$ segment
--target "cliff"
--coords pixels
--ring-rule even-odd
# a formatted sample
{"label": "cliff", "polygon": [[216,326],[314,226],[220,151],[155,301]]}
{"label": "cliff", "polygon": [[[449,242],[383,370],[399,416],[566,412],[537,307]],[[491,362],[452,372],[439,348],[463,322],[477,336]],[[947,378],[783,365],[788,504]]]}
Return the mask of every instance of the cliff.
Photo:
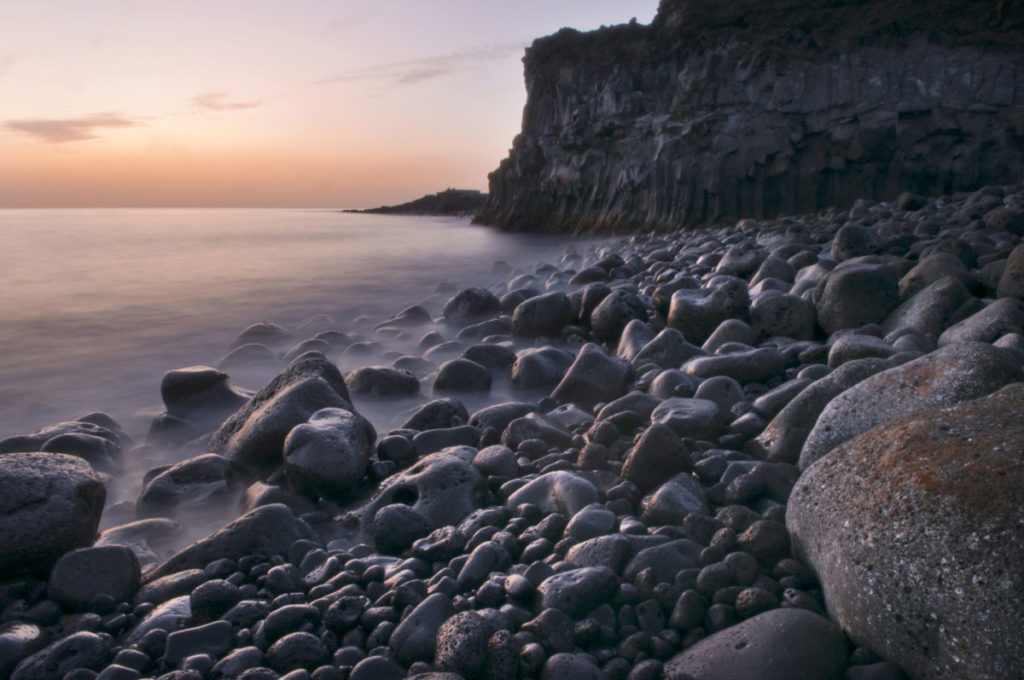
{"label": "cliff", "polygon": [[521,127],[509,155],[490,176],[490,196],[477,221],[509,229],[533,231],[662,230],[745,217],[762,218],[850,205],[857,197],[888,201],[906,190],[934,196],[1024,178],[1024,0],[839,0],[773,1],[663,0],[651,25],[630,24],[583,33],[568,29],[535,41],[523,58],[528,97]]}

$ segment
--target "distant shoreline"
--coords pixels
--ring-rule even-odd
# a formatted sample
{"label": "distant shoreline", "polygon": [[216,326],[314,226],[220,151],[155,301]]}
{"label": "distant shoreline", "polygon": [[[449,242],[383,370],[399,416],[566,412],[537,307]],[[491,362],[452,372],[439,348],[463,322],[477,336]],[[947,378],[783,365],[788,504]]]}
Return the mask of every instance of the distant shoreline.
{"label": "distant shoreline", "polygon": [[450,188],[435,194],[429,194],[413,201],[391,206],[383,206],[367,209],[352,209],[341,211],[348,213],[417,215],[466,216],[474,216],[482,209],[489,195],[476,190]]}

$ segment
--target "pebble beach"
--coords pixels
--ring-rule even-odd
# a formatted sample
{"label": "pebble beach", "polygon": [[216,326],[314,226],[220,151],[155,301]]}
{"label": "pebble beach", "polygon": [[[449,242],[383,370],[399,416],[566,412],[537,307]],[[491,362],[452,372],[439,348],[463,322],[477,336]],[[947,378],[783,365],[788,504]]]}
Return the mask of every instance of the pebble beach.
{"label": "pebble beach", "polygon": [[[1024,395],[1024,184],[938,197],[906,193],[890,203],[862,200],[846,210],[583,242],[556,261],[515,269],[495,263],[493,286],[436,288],[428,302],[362,319],[318,317],[293,328],[257,319],[228,346],[217,366],[169,367],[160,387],[165,410],[143,431],[129,431],[102,410],[0,442],[0,677],[16,680],[378,680],[571,679],[618,680],[1024,678],[1024,577],[1014,566],[1024,561],[1024,434],[1018,421]],[[145,460],[162,461],[139,476],[125,473]]]}

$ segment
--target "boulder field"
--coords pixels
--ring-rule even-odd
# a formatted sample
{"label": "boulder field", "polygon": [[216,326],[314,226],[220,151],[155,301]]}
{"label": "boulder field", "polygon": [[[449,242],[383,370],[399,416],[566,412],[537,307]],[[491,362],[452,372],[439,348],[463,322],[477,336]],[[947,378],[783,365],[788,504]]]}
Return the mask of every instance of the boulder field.
{"label": "boulder field", "polygon": [[404,310],[380,310],[379,318],[317,321],[289,329],[264,321],[242,331],[219,366],[169,370],[160,389],[166,406],[147,432],[127,432],[102,411],[0,441],[0,674],[18,680],[239,680],[498,679],[693,680],[791,678],[811,680],[978,679],[1022,677],[1024,475],[1019,414],[1024,406],[1023,185],[996,185],[935,199],[906,193],[891,203],[863,200],[839,210],[676,232],[580,242],[560,259],[433,293]]}

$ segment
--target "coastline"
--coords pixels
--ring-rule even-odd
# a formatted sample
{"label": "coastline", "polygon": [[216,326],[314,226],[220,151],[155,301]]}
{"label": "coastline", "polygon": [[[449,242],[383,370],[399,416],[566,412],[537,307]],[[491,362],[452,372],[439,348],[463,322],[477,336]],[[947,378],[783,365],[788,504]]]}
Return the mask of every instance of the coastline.
{"label": "coastline", "polygon": [[[1,607],[32,634],[0,634],[15,650],[0,671],[28,679],[49,663],[100,673],[114,665],[135,670],[135,679],[232,667],[247,678],[282,676],[301,667],[319,679],[374,672],[392,678],[444,671],[472,679],[489,667],[513,678],[560,672],[620,679],[640,666],[673,679],[709,664],[743,663],[749,668],[816,669],[820,677],[839,677],[852,666],[878,673],[925,673],[1019,672],[1019,662],[991,648],[961,650],[957,662],[916,647],[896,630],[847,629],[855,649],[832,622],[843,596],[812,546],[829,540],[829,528],[791,523],[790,494],[836,446],[867,446],[889,419],[972,403],[1018,380],[1024,353],[1023,256],[1024,188],[1017,184],[937,199],[905,194],[891,204],[860,200],[850,209],[672,233],[637,235],[567,252],[560,262],[514,274],[490,289],[445,290],[437,307],[411,306],[372,328],[255,326],[241,333],[222,369],[183,370],[163,379],[164,414],[137,440],[102,415],[0,442],[0,475],[48,476],[46,455],[61,462],[60,477],[90,488],[116,480],[122,460],[156,446],[181,452],[174,468],[151,470],[136,502],[80,509],[71,518],[44,500],[42,539],[16,530],[27,522],[17,507],[0,511],[0,529],[9,540]],[[994,640],[1018,630],[1021,586],[993,604],[994,589],[962,598],[950,587],[919,597],[949,601],[962,610]],[[283,354],[290,366],[253,395],[231,383],[231,372]],[[339,372],[336,364],[396,338],[404,343],[388,365]],[[920,605],[882,586],[902,587],[903,573],[873,573],[873,607]],[[990,518],[1007,560],[1024,557],[1024,546],[1011,534],[1021,508]],[[227,526],[193,542],[185,526],[215,512],[227,514]],[[974,554],[953,556],[953,574],[1002,568]],[[721,640],[740,631],[756,643],[728,661]],[[828,411],[832,400],[857,398],[857,419]],[[57,545],[56,520],[82,526],[80,536]],[[858,429],[840,442],[822,432],[850,419]],[[380,412],[407,411],[399,427],[383,424]],[[933,553],[900,557],[927,571]],[[993,495],[1014,487],[1013,471],[1006,481],[990,480]],[[834,554],[866,548],[835,537]],[[94,469],[82,471],[60,453],[87,460]]]}

